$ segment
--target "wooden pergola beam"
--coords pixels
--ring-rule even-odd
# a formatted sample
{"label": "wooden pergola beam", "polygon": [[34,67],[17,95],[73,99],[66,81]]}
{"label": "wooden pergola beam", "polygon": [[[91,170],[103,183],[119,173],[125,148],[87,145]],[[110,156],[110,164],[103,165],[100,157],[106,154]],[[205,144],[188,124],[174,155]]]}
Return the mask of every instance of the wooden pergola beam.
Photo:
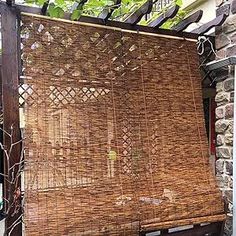
{"label": "wooden pergola beam", "polygon": [[107,22],[108,20],[111,16],[115,9],[119,8],[121,3],[121,0],[116,0],[113,7],[109,9],[107,8],[102,11],[99,15],[98,18],[102,19],[104,22]]}
{"label": "wooden pergola beam", "polygon": [[209,31],[211,29],[217,26],[218,26],[222,25],[228,16],[229,15],[223,14],[219,16],[218,16],[211,21],[203,25],[198,28],[193,30],[193,31],[190,32],[192,33],[196,33],[194,34],[202,35]]}
{"label": "wooden pergola beam", "polygon": [[170,19],[176,16],[176,14],[177,14],[180,7],[177,5],[176,5],[172,7],[166,12],[162,14],[157,18],[148,24],[149,27],[159,28],[162,25],[169,19]]}
{"label": "wooden pergola beam", "polygon": [[[20,56],[20,15],[18,9],[14,6],[9,6],[6,4],[0,4],[1,20],[2,48],[2,68],[1,72],[2,82],[2,95],[3,117],[3,128],[4,132],[3,137],[3,144],[7,151],[9,151],[12,143],[18,142],[21,138],[19,124],[19,97],[18,88],[19,76],[21,71]],[[15,164],[20,162],[21,150],[19,145],[15,145],[12,149],[9,162],[4,157],[4,173],[8,175],[8,170]],[[20,178],[13,187],[5,178],[4,183],[4,197],[12,202],[14,198],[16,189],[21,188]],[[13,215],[14,209],[10,206],[10,211],[5,220],[5,226],[8,233],[14,223],[21,215],[21,210],[17,213]],[[22,235],[22,231],[21,224],[18,224],[11,233],[11,236],[18,236]],[[4,209],[9,208],[9,204],[4,201]],[[12,134],[11,138],[6,133]],[[18,166],[15,170],[17,171]]]}
{"label": "wooden pergola beam", "polygon": [[83,5],[89,0],[82,0],[79,2],[75,2],[75,4],[73,5],[71,10],[73,11],[74,9],[78,9],[82,7],[83,7]]}
{"label": "wooden pergola beam", "polygon": [[[168,229],[162,230],[160,235],[163,236],[200,236],[210,234],[210,235],[214,235],[223,236],[222,231],[224,224],[223,220],[222,222],[218,222],[212,223],[209,224],[204,226],[198,225],[194,225],[193,228],[183,230],[176,232],[167,232],[169,231]],[[154,231],[146,232],[144,232],[139,235],[144,236],[148,233],[154,232],[156,231]]]}
{"label": "wooden pergola beam", "polygon": [[[193,33],[185,32],[178,32],[171,30],[157,28],[146,26],[138,25],[134,25],[123,22],[115,21],[111,20],[107,20],[107,22],[104,22],[104,20],[97,17],[83,16],[83,15],[79,18],[78,22],[79,22],[98,25],[104,25],[112,27],[120,28],[125,30],[136,31],[140,32],[156,34],[183,38],[196,39],[198,38],[198,35]],[[16,5],[17,9],[24,14],[25,13],[36,15],[41,15],[41,8],[22,5]],[[68,20],[70,20],[71,13],[65,13],[63,19]],[[5,5],[5,3],[1,2],[0,1],[0,6],[1,4]]]}
{"label": "wooden pergola beam", "polygon": [[151,0],[146,1],[140,8],[139,8],[128,17],[124,22],[130,24],[134,25],[138,23],[142,18],[145,15],[150,13],[152,9],[153,5],[153,1]]}
{"label": "wooden pergola beam", "polygon": [[198,11],[192,14],[186,18],[184,19],[179,23],[175,26],[170,29],[177,31],[178,32],[185,30],[190,24],[195,23],[199,22],[203,15],[203,11],[202,10],[198,10]]}
{"label": "wooden pergola beam", "polygon": [[[152,22],[147,26],[138,25],[134,25],[126,22],[122,22],[106,19],[104,22],[104,18],[85,16],[82,15],[78,20],[79,22],[95,24],[100,25],[105,25],[113,27],[117,27],[128,30],[144,32],[156,34],[161,34],[179,37],[197,39],[199,34],[197,29],[191,32],[187,32],[172,30],[162,29],[158,28],[165,22],[169,19],[174,17],[177,13],[179,9],[179,7],[178,6],[174,6],[164,14],[163,14]],[[42,15],[41,8],[28,6],[24,5],[15,5],[15,6],[20,12],[38,15]],[[66,13],[64,14],[64,18],[62,19],[70,20],[71,13]],[[224,20],[217,23],[219,25],[223,23],[226,18],[224,18]],[[5,5],[7,5],[3,2],[0,2],[0,4]]]}

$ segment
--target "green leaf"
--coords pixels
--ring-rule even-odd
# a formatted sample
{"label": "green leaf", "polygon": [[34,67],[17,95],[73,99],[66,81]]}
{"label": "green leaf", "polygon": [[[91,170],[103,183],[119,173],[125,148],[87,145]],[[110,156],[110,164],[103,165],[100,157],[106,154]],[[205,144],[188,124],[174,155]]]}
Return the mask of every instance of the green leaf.
{"label": "green leaf", "polygon": [[63,0],[55,0],[55,4],[58,6],[63,6],[65,3],[65,1]]}
{"label": "green leaf", "polygon": [[122,0],[122,3],[126,5],[128,5],[130,2],[130,0]]}
{"label": "green leaf", "polygon": [[26,3],[31,4],[35,2],[35,0],[25,0]]}
{"label": "green leaf", "polygon": [[82,10],[79,10],[77,9],[73,11],[71,15],[71,20],[78,20],[80,17],[82,13]]}
{"label": "green leaf", "polygon": [[64,12],[62,8],[54,5],[55,4],[50,4],[48,10],[48,14],[49,12],[50,17],[61,18],[64,16]]}
{"label": "green leaf", "polygon": [[48,0],[37,0],[36,3],[37,5],[41,6]]}
{"label": "green leaf", "polygon": [[176,0],[176,5],[180,6],[180,8],[183,4],[183,1],[181,0]]}
{"label": "green leaf", "polygon": [[172,22],[170,21],[168,21],[164,23],[161,27],[163,29],[170,29],[172,25]]}
{"label": "green leaf", "polygon": [[50,3],[48,7],[48,13],[50,17],[53,13],[52,14],[54,7],[55,9],[55,4],[54,3]]}

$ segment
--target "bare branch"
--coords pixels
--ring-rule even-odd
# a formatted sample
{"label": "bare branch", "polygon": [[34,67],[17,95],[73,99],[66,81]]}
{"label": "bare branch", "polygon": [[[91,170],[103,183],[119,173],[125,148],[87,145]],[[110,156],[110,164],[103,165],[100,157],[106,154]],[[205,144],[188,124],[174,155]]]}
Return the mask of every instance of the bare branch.
{"label": "bare branch", "polygon": [[22,142],[24,142],[22,141],[26,139],[24,138],[22,138],[22,139],[16,142],[12,143],[12,146],[14,146]]}
{"label": "bare branch", "polygon": [[24,161],[20,161],[19,163],[15,163],[14,165],[9,168],[9,170],[11,170],[15,168],[15,167],[24,163]]}
{"label": "bare branch", "polygon": [[10,236],[12,232],[17,225],[21,223],[21,221],[18,221],[17,223],[13,225],[12,229],[9,231],[8,235]]}
{"label": "bare branch", "polygon": [[2,197],[4,201],[8,202],[9,204],[9,200],[4,197]]}
{"label": "bare branch", "polygon": [[[5,134],[10,137],[10,147],[4,147],[3,143],[0,142],[0,149],[2,149],[4,154],[4,157],[6,161],[6,173],[0,173],[1,177],[2,175],[7,184],[7,197],[3,197],[3,201],[6,203],[6,207],[5,212],[7,218],[10,217],[17,217],[17,218],[9,227],[5,229],[5,231],[4,235],[9,236],[10,236],[16,226],[22,222],[23,212],[23,202],[24,197],[22,197],[22,192],[19,184],[21,175],[23,171],[24,165],[24,157],[23,140],[25,140],[25,138],[23,138],[19,140],[14,142],[13,140],[14,130],[14,126],[12,125],[10,129],[11,129],[10,133],[0,128],[3,132]],[[21,144],[22,142],[21,149],[19,155],[19,159],[20,159],[18,163],[14,163],[11,167],[10,165],[10,161],[14,147]]]}
{"label": "bare branch", "polygon": [[10,137],[11,137],[11,134],[6,131],[0,127],[0,130],[4,133]]}
{"label": "bare branch", "polygon": [[0,175],[4,177],[8,177],[9,176],[2,173],[0,173]]}
{"label": "bare branch", "polygon": [[23,215],[22,213],[12,224],[9,228],[8,226],[6,233],[9,229],[11,229],[8,234],[9,236],[13,230],[16,226],[17,225],[20,223],[21,223],[21,219]]}

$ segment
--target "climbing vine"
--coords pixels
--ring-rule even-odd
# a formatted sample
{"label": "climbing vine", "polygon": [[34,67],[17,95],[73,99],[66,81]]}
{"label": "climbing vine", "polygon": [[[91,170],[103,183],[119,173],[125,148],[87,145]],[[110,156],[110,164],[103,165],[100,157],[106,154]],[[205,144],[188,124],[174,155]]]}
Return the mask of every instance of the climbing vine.
{"label": "climbing vine", "polygon": [[[48,9],[47,13],[50,17],[63,18],[65,12],[71,12],[71,20],[78,20],[82,14],[83,15],[97,17],[105,9],[110,10],[114,10],[110,19],[124,21],[128,16],[142,5],[146,0],[122,0],[118,8],[117,4],[116,6],[115,0],[56,0],[52,1],[44,0],[25,0],[25,3],[32,5],[36,5],[42,7],[48,1]],[[171,4],[161,10],[156,11],[154,8],[149,19],[143,19],[139,24],[146,25],[156,18],[161,14],[168,10],[173,4],[178,4],[181,8],[182,4],[182,0],[174,0]],[[179,11],[175,18],[166,22],[162,27],[163,28],[168,29],[172,27],[172,26],[176,24],[185,17],[187,13],[183,10],[179,10]]]}

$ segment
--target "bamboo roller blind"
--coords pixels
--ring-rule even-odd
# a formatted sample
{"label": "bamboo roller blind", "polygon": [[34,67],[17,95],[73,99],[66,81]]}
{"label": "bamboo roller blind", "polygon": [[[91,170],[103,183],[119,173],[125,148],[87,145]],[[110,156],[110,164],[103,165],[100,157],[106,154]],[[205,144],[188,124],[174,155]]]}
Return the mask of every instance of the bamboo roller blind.
{"label": "bamboo roller blind", "polygon": [[208,163],[208,150],[204,124],[201,91],[201,81],[198,68],[198,60],[195,42],[137,34],[111,29],[60,22],[24,15],[22,30],[24,80],[20,87],[20,105],[25,109],[25,197],[25,215],[26,235],[138,235],[141,230],[176,226],[180,224],[199,223],[199,219],[203,222],[216,221],[222,219],[223,206],[220,193]]}

